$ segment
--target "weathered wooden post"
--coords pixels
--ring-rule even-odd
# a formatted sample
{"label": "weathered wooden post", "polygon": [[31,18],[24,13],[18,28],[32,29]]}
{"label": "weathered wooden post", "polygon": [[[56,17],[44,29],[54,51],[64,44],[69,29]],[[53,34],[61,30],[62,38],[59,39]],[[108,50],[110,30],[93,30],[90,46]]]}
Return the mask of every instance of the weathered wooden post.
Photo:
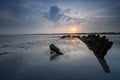
{"label": "weathered wooden post", "polygon": [[55,52],[57,53],[55,54],[64,54],[60,51],[61,50],[54,45],[55,44],[50,44],[50,50],[54,51]]}

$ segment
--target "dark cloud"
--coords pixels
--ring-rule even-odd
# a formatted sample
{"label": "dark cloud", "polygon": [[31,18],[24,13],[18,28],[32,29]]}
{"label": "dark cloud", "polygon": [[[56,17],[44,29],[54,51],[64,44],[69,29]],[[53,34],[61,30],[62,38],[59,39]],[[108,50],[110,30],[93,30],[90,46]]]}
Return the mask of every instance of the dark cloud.
{"label": "dark cloud", "polygon": [[66,9],[64,12],[69,14],[71,10],[72,9]]}
{"label": "dark cloud", "polygon": [[64,15],[64,16],[63,20],[67,22],[65,23],[69,23],[80,24],[86,22],[86,19],[84,18],[75,18],[68,16]]}
{"label": "dark cloud", "polygon": [[21,0],[1,0],[0,3],[0,13],[4,11],[5,12],[12,15],[19,17],[23,15],[23,14],[28,12],[25,8],[20,5],[22,4]]}
{"label": "dark cloud", "polygon": [[[116,6],[118,7],[113,7],[105,10],[102,14],[105,16],[101,18],[99,18],[96,20],[94,25],[98,26],[98,25],[102,28],[101,29],[105,30],[116,31],[118,31],[119,33],[120,29],[120,6]],[[98,28],[99,28],[100,27],[98,27]]]}
{"label": "dark cloud", "polygon": [[109,16],[117,16],[118,17],[119,16],[120,18],[120,6],[116,7],[114,7],[107,10],[106,9],[106,14]]}
{"label": "dark cloud", "polygon": [[29,13],[29,9],[28,11],[25,7],[22,6],[23,2],[20,0],[0,0],[0,25],[2,30],[4,27],[8,27],[8,30],[11,25],[12,27],[10,28],[16,28],[14,27],[12,26],[17,26],[15,27],[18,28],[17,25],[21,25],[26,23],[22,23],[25,22],[26,15],[30,14]]}
{"label": "dark cloud", "polygon": [[[51,21],[55,22],[60,21],[60,25],[61,24],[63,23],[64,25],[63,21],[64,22],[67,24],[72,24],[70,23],[79,24],[85,22],[85,19],[81,18],[76,18],[69,16],[65,15],[65,13],[71,13],[69,12],[73,10],[69,9],[63,10],[57,6],[53,6],[51,7],[50,8],[49,13],[45,14],[45,18],[47,18]],[[58,23],[57,22],[57,24],[58,24]]]}
{"label": "dark cloud", "polygon": [[56,6],[52,6],[51,8],[50,6],[49,14],[48,12],[47,18],[52,21],[56,22],[57,21],[61,18],[62,14],[60,12],[60,8],[59,8]]}
{"label": "dark cloud", "polygon": [[89,20],[91,21],[87,23],[87,27],[89,31],[98,32],[114,32],[112,31],[116,32],[120,32],[120,18],[118,17],[104,17],[100,18],[94,18]]}

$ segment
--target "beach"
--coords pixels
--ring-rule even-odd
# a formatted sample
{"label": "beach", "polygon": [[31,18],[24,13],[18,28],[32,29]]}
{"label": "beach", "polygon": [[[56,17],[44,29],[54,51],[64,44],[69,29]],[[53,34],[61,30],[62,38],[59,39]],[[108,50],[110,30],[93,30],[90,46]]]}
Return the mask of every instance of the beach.
{"label": "beach", "polygon": [[[119,62],[120,58],[120,35],[114,34],[115,35],[110,34],[104,35],[111,41],[113,41],[113,44],[110,50],[109,49],[105,58],[106,63],[109,67],[110,71],[110,73],[106,73],[103,69],[100,63],[96,57],[90,49],[80,40],[76,38],[66,39],[61,39],[59,38],[63,35],[38,35],[27,34],[25,35],[0,35],[0,80],[119,80],[120,78],[119,76],[120,72],[120,66]],[[54,44],[60,49],[63,54],[64,55],[60,55],[56,56],[51,55],[50,44]]]}

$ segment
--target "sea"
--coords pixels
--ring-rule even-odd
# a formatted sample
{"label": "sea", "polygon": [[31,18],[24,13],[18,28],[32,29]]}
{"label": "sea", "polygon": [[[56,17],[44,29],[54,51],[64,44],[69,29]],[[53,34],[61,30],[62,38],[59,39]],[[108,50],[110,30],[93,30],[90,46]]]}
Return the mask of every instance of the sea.
{"label": "sea", "polygon": [[[91,50],[87,47],[85,43],[84,43],[80,40],[76,38],[71,38],[61,39],[59,38],[63,35],[52,35],[28,34],[18,34],[14,35],[13,34],[9,35],[0,35],[0,80],[120,80],[120,35],[114,34],[115,35],[109,34],[105,35],[108,39],[113,42],[111,49],[109,49],[104,59],[105,60],[98,60],[98,59]],[[53,44],[58,47],[63,54],[64,55],[61,55],[51,54],[52,51],[50,49],[50,44]],[[111,71],[107,72],[106,73],[106,66]],[[100,35],[103,36],[105,36],[104,35]]]}

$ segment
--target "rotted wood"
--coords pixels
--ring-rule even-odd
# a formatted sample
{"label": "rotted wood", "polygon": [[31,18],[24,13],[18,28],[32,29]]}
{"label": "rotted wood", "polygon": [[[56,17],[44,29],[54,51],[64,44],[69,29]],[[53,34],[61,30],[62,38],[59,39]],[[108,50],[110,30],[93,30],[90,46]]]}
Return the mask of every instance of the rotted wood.
{"label": "rotted wood", "polygon": [[58,47],[53,44],[50,44],[50,50],[53,51],[57,54],[61,54],[62,55],[63,54]]}
{"label": "rotted wood", "polygon": [[100,58],[104,58],[104,57],[107,53],[107,52],[112,46],[113,42],[111,41],[108,40],[110,39],[106,39],[106,36],[102,36],[102,38],[99,34],[95,35],[97,34],[87,34],[89,35],[80,37],[79,35],[75,35],[71,37],[70,35],[65,35],[60,38],[61,39],[68,38],[72,37],[70,38],[77,38],[81,40],[87,45],[89,49],[93,51],[96,56],[96,57]]}
{"label": "rotted wood", "polygon": [[107,53],[107,52],[112,46],[113,42],[112,41],[108,41],[110,40],[105,38],[107,37],[105,36],[100,37],[100,35],[90,34],[91,35],[81,37],[80,39],[87,45],[89,49],[93,51],[95,55],[99,58],[104,58],[104,57]]}

